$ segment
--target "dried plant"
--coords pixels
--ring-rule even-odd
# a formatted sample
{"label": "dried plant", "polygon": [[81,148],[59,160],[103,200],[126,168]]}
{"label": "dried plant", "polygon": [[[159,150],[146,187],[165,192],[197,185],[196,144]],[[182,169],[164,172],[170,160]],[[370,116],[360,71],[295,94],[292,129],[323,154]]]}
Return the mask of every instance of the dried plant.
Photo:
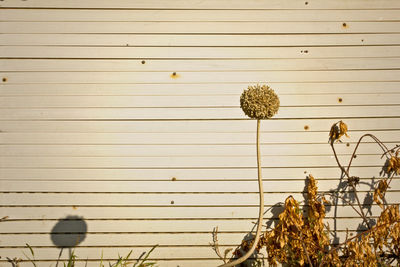
{"label": "dried plant", "polygon": [[[335,149],[335,145],[344,136],[348,136],[348,127],[342,120],[332,125],[329,135],[329,143],[332,149],[336,162],[342,173],[341,177],[345,178],[345,189],[327,193],[318,193],[317,183],[312,174],[308,176],[303,209],[299,202],[291,196],[286,198],[283,211],[279,216],[279,220],[273,228],[265,231],[259,240],[255,239],[246,243],[256,247],[258,252],[265,247],[267,254],[267,260],[270,265],[275,266],[279,263],[291,266],[389,266],[398,265],[400,261],[400,218],[399,205],[389,205],[385,198],[386,193],[394,176],[400,173],[399,145],[390,149],[375,136],[371,134],[361,136],[356,145],[346,168],[340,162]],[[382,156],[387,158],[382,170],[383,176],[378,180],[372,182],[371,191],[371,200],[381,208],[381,212],[375,221],[371,213],[367,218],[360,201],[357,188],[361,182],[359,177],[350,175],[351,166],[362,140],[367,137],[371,138],[383,151]],[[343,204],[352,208],[362,221],[360,225],[364,227],[357,235],[350,237],[347,233],[345,241],[338,244],[330,236],[332,232],[328,224],[324,222],[327,207],[337,206],[338,200],[342,200]],[[348,195],[353,195],[355,199],[349,199]],[[330,202],[325,198],[330,196]],[[242,242],[241,248],[245,247]]]}
{"label": "dried plant", "polygon": [[[128,256],[123,257],[119,255],[117,261],[113,263],[109,262],[107,266],[112,267],[151,267],[149,266],[157,267],[156,262],[149,261],[148,258],[153,251],[158,245],[154,245],[148,252],[144,252],[140,255],[138,259],[129,259],[132,253],[132,249],[127,255]],[[64,267],[75,267],[78,261],[78,257],[73,250],[69,256],[63,264]],[[29,262],[35,267],[39,265],[39,260],[35,259],[35,255],[34,250],[28,243],[26,246],[29,250],[31,256],[26,255],[23,251],[23,253]],[[7,258],[7,261],[14,267],[20,267],[20,262],[24,262],[24,260],[17,258]],[[102,253],[100,262],[98,267],[106,267],[103,263],[103,255]],[[56,265],[57,267],[60,260],[61,253],[58,259]],[[85,266],[87,266],[88,259],[85,262]]]}
{"label": "dried plant", "polygon": [[279,108],[280,104],[279,98],[275,93],[273,89],[266,85],[258,85],[253,86],[249,86],[248,89],[243,92],[240,99],[240,105],[243,111],[248,117],[258,119],[256,120],[264,119],[268,119],[273,117],[277,112]]}
{"label": "dried plant", "polygon": [[275,93],[271,88],[265,85],[256,85],[247,87],[249,88],[243,92],[240,99],[240,105],[244,113],[251,118],[257,119],[257,134],[256,138],[257,158],[258,181],[259,189],[259,211],[257,228],[254,240],[249,248],[243,255],[236,250],[234,254],[239,258],[227,262],[227,255],[230,251],[226,249],[224,256],[221,255],[218,246],[217,231],[213,231],[213,238],[214,242],[212,246],[219,258],[224,261],[224,264],[219,267],[228,267],[237,265],[245,261],[253,254],[257,247],[261,235],[263,214],[264,210],[264,202],[262,178],[261,167],[260,144],[260,121],[263,119],[269,119],[277,113],[280,104],[278,96]]}
{"label": "dried plant", "polygon": [[318,196],[316,182],[311,174],[307,188],[308,199],[308,208],[306,214],[301,210],[298,202],[291,196],[286,199],[284,211],[279,216],[279,222],[272,230],[265,232],[261,242],[265,244],[268,255],[268,262],[272,265],[276,265],[278,262],[283,263],[287,263],[291,265],[304,265],[307,263],[311,265],[319,260],[323,257],[323,252],[329,245],[328,231],[323,222],[325,215],[325,204],[328,201],[322,196]]}

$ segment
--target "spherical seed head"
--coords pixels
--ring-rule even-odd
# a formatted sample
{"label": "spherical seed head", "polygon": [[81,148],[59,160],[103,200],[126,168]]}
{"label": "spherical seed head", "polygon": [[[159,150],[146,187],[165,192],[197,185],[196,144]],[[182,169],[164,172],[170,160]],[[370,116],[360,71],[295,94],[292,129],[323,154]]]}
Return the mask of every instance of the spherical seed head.
{"label": "spherical seed head", "polygon": [[277,112],[279,108],[280,104],[279,98],[276,94],[273,89],[266,85],[259,86],[258,84],[254,86],[249,86],[248,89],[243,92],[240,99],[240,103],[241,107],[245,114],[251,118],[260,119],[268,119],[274,116]]}

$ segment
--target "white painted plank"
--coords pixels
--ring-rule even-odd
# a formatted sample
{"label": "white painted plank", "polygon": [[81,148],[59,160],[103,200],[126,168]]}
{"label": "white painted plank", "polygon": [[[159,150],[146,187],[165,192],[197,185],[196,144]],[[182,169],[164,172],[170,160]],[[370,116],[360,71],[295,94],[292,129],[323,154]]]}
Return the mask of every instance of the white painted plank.
{"label": "white painted plank", "polygon": [[394,81],[399,81],[400,70],[344,70],[342,71],[295,71],[291,72],[283,71],[262,71],[242,72],[238,71],[222,72],[191,72],[187,71],[177,72],[150,72],[57,72],[53,73],[43,72],[4,72],[0,74],[7,79],[7,83],[68,83],[109,83],[113,84],[126,83],[223,83],[258,83],[266,81],[271,82],[338,82],[365,81],[379,81],[383,82]]}
{"label": "white painted plank", "polygon": [[316,0],[312,2],[294,1],[281,1],[277,0],[267,1],[249,0],[245,2],[238,0],[221,0],[217,2],[210,0],[199,1],[191,0],[174,0],[170,1],[148,0],[138,0],[133,2],[128,0],[121,0],[110,2],[106,0],[87,0],[83,2],[78,0],[71,0],[67,2],[60,0],[55,0],[51,1],[45,0],[38,0],[33,3],[29,1],[6,1],[0,6],[5,7],[24,7],[47,8],[109,8],[150,9],[317,9],[373,9],[400,8],[399,2],[395,0],[367,1],[368,3],[362,0],[342,1],[327,2],[323,0]]}
{"label": "white painted plank", "polygon": [[[254,219],[258,214],[258,207],[175,207],[170,207],[96,207],[81,207],[77,208],[69,207],[31,207],[27,208],[9,207],[5,207],[1,208],[0,213],[1,217],[7,216],[14,219],[57,219],[71,215],[83,217],[86,219],[96,219],[103,218],[112,219],[123,218],[127,219],[134,218],[138,219],[161,218],[165,219],[170,218],[174,219],[181,218],[250,218]],[[349,206],[343,206],[338,209],[336,218],[359,218],[359,215]],[[374,205],[371,209],[372,214],[379,214],[381,210],[380,206]],[[266,211],[264,217],[270,219],[273,215],[271,211]],[[333,217],[336,210],[330,210],[327,214],[328,217]],[[140,237],[145,239],[145,236]]]}
{"label": "white painted plank", "polygon": [[[198,107],[233,106],[239,108],[239,101],[240,97],[236,95],[208,96],[203,96],[108,96],[30,96],[8,97],[0,97],[0,104],[2,108],[69,108],[73,107],[88,108],[122,108],[145,107]],[[281,107],[298,106],[345,105],[395,105],[400,103],[400,92],[397,94],[349,94],[344,97],[340,94],[324,95],[285,95],[279,96]]]}
{"label": "white painted plank", "polygon": [[54,72],[58,71],[67,72],[93,72],[97,71],[110,72],[122,72],[169,71],[183,72],[190,71],[268,71],[323,70],[346,70],[379,69],[395,69],[399,67],[400,63],[400,58],[364,58],[359,60],[349,59],[275,59],[267,60],[263,59],[253,60],[215,60],[211,61],[203,60],[149,60],[145,61],[107,60],[62,60],[24,59],[0,60],[3,72],[43,72]]}
{"label": "white painted plank", "polygon": [[[205,247],[195,248],[195,247],[169,248],[159,247],[154,250],[149,258],[154,259],[165,259],[169,258],[173,259],[178,258],[185,258],[184,255],[196,255],[196,258],[203,258],[208,259],[217,257],[211,247]],[[97,248],[83,248],[79,247],[74,250],[77,255],[82,255],[82,262],[87,257],[90,259],[95,259],[99,260],[101,256],[101,250]],[[60,253],[60,249],[54,248],[37,248],[37,259],[48,259],[50,255],[55,258]],[[119,256],[114,249],[104,248],[104,258],[109,259],[116,258]],[[0,249],[0,253],[9,254],[13,257],[15,257],[23,255],[21,251],[17,251],[10,249]],[[132,253],[132,258],[137,258],[142,253],[151,248],[135,248]],[[121,248],[119,251],[122,256],[126,256],[130,252],[131,248]],[[65,250],[61,258],[64,259],[68,259],[68,252]],[[217,266],[215,265],[208,265],[206,261],[201,264],[196,266]],[[30,252],[27,248],[23,250],[26,254]],[[263,251],[260,251],[261,254],[266,254],[265,248]],[[222,247],[220,251],[224,251],[227,247]],[[175,266],[182,266],[177,261]],[[219,264],[223,263],[222,259]],[[186,265],[189,266],[194,266],[196,265]]]}
{"label": "white painted plank", "polygon": [[271,9],[263,10],[156,10],[138,10],[132,9],[128,10],[114,9],[73,9],[8,9],[6,10],[0,10],[0,15],[3,21],[110,21],[186,21],[284,21],[385,21],[400,20],[400,14],[395,10],[383,10],[320,10],[316,12],[313,10],[275,10]]}
{"label": "white painted plank", "polygon": [[[140,193],[132,194],[116,193],[112,194],[108,193],[19,193],[2,193],[0,197],[2,206],[23,206],[27,208],[34,206],[51,206],[66,207],[78,209],[81,207],[95,207],[99,206],[103,207],[140,206],[229,206],[250,206],[257,207],[259,200],[258,192],[248,193],[187,193],[183,194],[179,193],[161,194],[163,193]],[[306,181],[295,182],[300,186],[296,190],[301,192],[280,193],[278,192],[265,192],[265,203],[267,209],[275,205],[281,205],[289,194],[299,201],[304,201],[303,191]],[[19,224],[22,230],[24,223],[26,227],[23,232],[37,231],[41,232],[46,231],[43,227],[43,222],[37,223],[36,229],[31,225],[26,225],[28,222],[16,222],[11,220],[8,224],[2,223],[2,231],[16,232]],[[396,191],[387,192],[386,199],[388,203],[395,203],[400,200],[399,191],[399,178],[391,183],[391,188],[396,189]],[[323,192],[324,188],[335,189],[341,184],[338,180],[330,180],[328,181],[318,180],[318,188],[319,192]],[[101,228],[95,227],[90,227],[92,231],[124,231],[123,228],[111,225],[105,222]],[[362,185],[357,187],[360,190],[368,191],[368,183],[375,188],[377,180],[373,183],[371,179],[361,179]],[[188,231],[189,226],[191,231],[195,231],[197,222],[190,222],[189,220],[188,225],[176,225],[176,231],[181,231],[181,226]],[[152,224],[142,227],[143,222],[136,227],[142,231],[149,231],[156,229],[157,225],[156,220]],[[364,202],[366,192],[359,192],[360,201]],[[265,181],[266,190],[269,190],[269,186],[273,186],[270,181]],[[209,231],[210,228],[204,230],[203,226],[198,225],[198,231]],[[294,181],[281,181],[281,186],[284,186]],[[229,182],[237,186],[246,185],[238,182]],[[211,188],[215,182],[204,181],[203,183],[208,183]],[[339,200],[338,205],[347,204],[346,201]],[[172,231],[167,226],[163,226],[164,231]],[[161,183],[149,182],[155,187]],[[231,227],[239,227],[240,224],[236,225],[233,221]],[[126,227],[131,227],[128,223]],[[257,183],[255,180],[251,183]]]}
{"label": "white painted plank", "polygon": [[[253,206],[258,204],[258,192],[248,193],[203,193],[199,192],[195,193],[171,193],[167,194],[157,193],[137,193],[133,194],[115,193],[54,193],[49,192],[41,193],[30,193],[24,192],[11,193],[2,193],[0,196],[2,206],[61,206],[73,206],[77,209],[82,206],[164,206],[180,206],[184,205],[193,206],[244,205],[251,205]],[[269,207],[278,203],[282,203],[285,198],[284,194],[276,193],[266,193],[267,197],[264,203]],[[18,231],[12,225],[13,221],[9,221],[9,228],[2,224],[2,231],[14,232]],[[395,201],[397,192],[388,192],[388,199]],[[296,199],[303,200],[303,193],[291,193]],[[30,226],[26,226],[25,232],[33,231]],[[39,233],[46,230],[43,228],[38,228]],[[198,222],[193,222],[191,227],[195,227]],[[136,228],[146,231],[148,231],[140,227]],[[111,227],[112,231],[116,229],[123,230]],[[20,222],[22,226],[26,222]],[[251,182],[257,183],[255,180]],[[303,188],[305,182],[303,180]],[[213,183],[209,183],[211,187]],[[155,226],[158,223],[154,222]],[[198,229],[200,232],[201,226]],[[333,184],[335,182],[329,181]],[[91,231],[97,231],[92,229]]]}
{"label": "white painted plank", "polygon": [[[79,119],[90,120],[100,119],[127,120],[150,120],[173,119],[246,119],[246,117],[240,108],[231,108],[227,107],[215,108],[198,108],[194,107],[190,108],[183,108],[67,108],[53,109],[49,108],[13,109],[4,109],[0,110],[0,120],[75,120]],[[282,119],[297,119],[314,118],[318,119],[323,118],[342,119],[358,117],[359,118],[397,117],[400,113],[400,106],[360,106],[356,109],[352,106],[333,106],[311,107],[281,107],[275,118]]]}
{"label": "white painted plank", "polygon": [[[198,220],[146,220],[116,220],[112,221],[96,220],[85,220],[89,233],[102,232],[107,232],[111,233],[120,232],[134,232],[138,230],[145,233],[160,233],[171,232],[171,224],[173,224],[175,232],[201,232],[210,233],[216,225],[223,234],[227,232],[246,232],[252,229],[256,220],[249,219],[235,220]],[[59,222],[55,220],[23,221],[3,221],[1,233],[48,233],[55,232],[54,226]],[[336,226],[338,230],[346,230],[346,226],[350,231],[356,230],[361,221],[360,218],[349,218],[347,219],[340,219],[336,220]],[[329,218],[324,220],[324,223],[328,223],[332,228],[335,223],[335,219]],[[69,222],[73,226],[75,221],[68,221],[64,218],[60,218],[65,222]],[[274,220],[268,220],[270,225]],[[134,246],[139,244],[131,244]],[[62,230],[57,232],[63,232]]]}
{"label": "white painted plank", "polygon": [[[171,260],[165,259],[156,259],[158,266],[169,267],[175,267],[179,266],[183,267],[188,266],[200,266],[206,264],[209,266],[217,266],[223,263],[220,259],[213,258],[211,259],[206,258],[204,259],[188,258],[182,259],[176,258]],[[101,264],[108,264],[108,261],[101,261],[100,259],[88,261],[81,259],[76,259],[77,264],[81,264],[88,267],[97,267]],[[47,266],[54,266],[58,263],[54,258],[53,260],[39,261],[37,262]],[[32,262],[26,261],[24,262],[19,262],[20,266],[23,267],[32,266]],[[117,258],[111,260],[110,262],[113,264],[119,259]],[[8,264],[8,262],[0,260],[0,263],[5,262],[3,263]],[[115,255],[118,255],[118,248]],[[61,260],[58,264],[62,264]],[[147,249],[150,250],[151,246]],[[67,264],[67,261],[64,263]]]}
{"label": "white painted plank", "polygon": [[[99,244],[98,247],[116,247],[116,248],[124,246],[134,248],[138,246],[146,246],[150,248],[157,244],[161,246],[199,246],[205,246],[209,247],[209,243],[212,241],[211,228],[209,233],[151,233],[145,234],[141,233],[119,234],[88,234],[85,239],[80,245],[84,246],[90,244]],[[2,240],[10,246],[19,246],[25,249],[27,241],[32,246],[53,246],[49,234],[20,234],[16,235],[2,235]],[[244,237],[246,233],[224,233],[222,229],[219,229],[219,243],[223,246],[233,246],[234,244],[239,245],[241,241]],[[346,233],[338,232],[339,237],[344,237]],[[215,221],[216,226],[218,226],[218,221]],[[338,221],[343,219],[337,218]],[[342,220],[346,220],[349,218],[345,218]]]}
{"label": "white painted plank", "polygon": [[[12,156],[26,157],[27,156],[45,156],[58,157],[60,161],[65,157],[152,157],[160,156],[169,157],[178,157],[185,156],[190,157],[197,156],[201,157],[212,156],[219,156],[227,158],[244,156],[246,157],[256,155],[256,146],[251,144],[221,145],[165,145],[161,146],[157,145],[59,145],[6,145],[4,144],[0,146],[0,153],[3,157]],[[302,155],[333,155],[332,150],[330,146],[326,144],[282,144],[278,146],[273,144],[263,144],[261,147],[261,154],[265,156]],[[382,155],[381,151],[376,144],[369,143],[361,145],[357,151],[357,155],[370,154]],[[355,143],[347,145],[343,145],[336,147],[336,152],[340,155],[351,155],[355,147]]]}
{"label": "white painted plank", "polygon": [[[213,168],[245,168],[254,167],[256,164],[255,156],[243,156],[224,158],[220,156],[211,155],[213,156],[195,156],[191,157],[187,156],[173,157],[166,156],[146,157],[63,157],[61,161],[58,157],[1,157],[0,167],[3,168],[149,168],[153,167],[160,168],[169,168],[167,167],[178,168],[182,167],[189,168],[200,168],[204,167]],[[263,156],[262,159],[265,167],[298,167],[307,166],[311,167],[326,166],[336,166],[336,162],[331,155],[327,156],[289,156],[283,155],[281,156]],[[385,162],[381,160],[379,156],[375,155],[359,155],[353,163],[358,166],[379,165],[383,166]]]}
{"label": "white painted plank", "polygon": [[[143,157],[63,157],[62,159],[55,157],[46,157],[42,156],[38,157],[1,157],[0,167],[3,168],[149,168],[153,167],[158,168],[205,168],[245,168],[254,167],[256,164],[255,156],[241,156],[224,158],[216,155],[198,156],[179,156],[175,157],[165,156]],[[284,155],[278,156],[262,156],[263,166],[268,167],[299,167],[306,166],[310,167],[327,166],[331,167],[336,165],[333,155],[324,156],[320,155],[316,156],[308,155],[294,156]],[[378,155],[358,155],[357,159],[353,160],[355,166],[368,166],[368,164],[375,166],[384,165],[385,160],[381,160]]]}
{"label": "white painted plank", "polygon": [[[137,144],[191,144],[195,145],[200,144],[254,144],[256,136],[255,132],[241,133],[173,133],[169,132],[165,133],[161,132],[153,133],[1,133],[2,141],[3,144],[118,144],[122,145]],[[262,133],[260,138],[261,143],[274,144],[288,143],[295,144],[301,143],[324,144],[328,144],[328,132],[284,132],[277,134],[273,132]],[[398,131],[384,131],[380,132],[370,131],[370,133],[376,135],[383,143],[394,142],[398,142]],[[363,132],[355,132],[351,134],[351,139],[347,138],[343,138],[343,142],[350,141],[354,142],[364,134]],[[264,122],[264,128],[267,128],[267,122]],[[365,141],[371,141],[368,137]]]}
{"label": "white painted plank", "polygon": [[281,21],[277,22],[273,21],[263,22],[264,21],[253,22],[249,21],[241,22],[232,21],[228,22],[127,22],[66,22],[0,22],[0,28],[3,33],[103,33],[107,34],[112,33],[160,33],[164,34],[169,33],[214,33],[227,34],[234,33],[249,34],[304,33],[388,33],[399,33],[400,26],[400,22],[385,21],[373,22],[347,22],[343,25],[343,21],[335,22],[289,22]]}
{"label": "white painted plank", "polygon": [[372,45],[398,45],[400,42],[400,34],[394,33],[387,34],[381,33],[371,33],[365,34],[361,33],[311,34],[256,34],[248,35],[226,34],[222,35],[198,34],[175,34],[173,33],[164,35],[156,34],[120,34],[116,33],[112,34],[76,34],[72,33],[68,34],[48,34],[44,33],[40,34],[11,34],[3,33],[0,42],[1,45],[41,45],[52,46],[50,45],[97,46],[193,46],[197,47],[218,46],[230,47],[241,46],[251,47],[256,46],[342,46],[351,45],[355,46]]}
{"label": "white painted plank", "polygon": [[[142,253],[150,250],[150,248],[119,248],[117,253],[116,249],[112,248],[81,248],[79,247],[74,249],[74,253],[83,260],[90,259],[100,259],[103,254],[103,259],[115,259],[114,264],[118,258],[118,255],[125,256],[132,250],[131,259],[139,258]],[[191,257],[202,258],[216,258],[215,253],[210,246],[208,247],[181,247],[178,249],[167,247],[159,247],[154,250],[149,258],[155,259],[162,258],[166,259],[171,258],[185,258],[189,255],[194,255]],[[60,249],[56,248],[35,248],[35,258],[40,260],[41,259],[57,258],[60,253]],[[7,255],[12,258],[23,256],[22,250],[26,253],[30,250],[26,249],[8,249],[0,248],[0,253],[3,255]],[[69,259],[68,249],[65,249],[60,258],[64,260]]]}
{"label": "white painted plank", "polygon": [[96,49],[89,47],[58,47],[50,46],[46,47],[30,46],[4,46],[0,47],[0,58],[77,58],[81,59],[98,58],[118,59],[122,58],[129,59],[156,59],[169,58],[182,59],[187,58],[204,59],[217,58],[221,59],[232,58],[261,58],[265,59],[280,58],[337,58],[390,57],[400,57],[400,46],[395,45],[391,46],[340,47],[258,47],[192,47],[105,47],[96,47]]}
{"label": "white painted plank", "polygon": [[[48,132],[59,133],[97,133],[182,133],[241,133],[248,132],[253,133],[256,128],[256,121],[248,120],[212,121],[111,121],[26,121],[23,123],[16,121],[3,121],[0,128],[1,132],[6,133],[23,133],[27,132],[32,133],[44,133]],[[261,133],[274,132],[284,132],[293,131],[297,132],[310,131],[320,131],[328,133],[332,125],[337,120],[330,119],[302,119],[287,121],[289,120],[269,120],[266,125],[261,128]],[[351,135],[353,131],[360,131],[365,133],[370,131],[397,130],[400,128],[400,118],[370,118],[366,119],[358,118],[350,118],[345,120]],[[354,142],[354,139],[345,141]],[[346,101],[345,96],[342,101]],[[380,133],[375,132],[378,136]]]}
{"label": "white painted plank", "polygon": [[21,72],[40,72],[44,71],[49,72],[59,71],[66,72],[90,71],[119,72],[172,71],[180,72],[185,71],[263,71],[276,71],[283,70],[287,71],[302,70],[327,70],[382,69],[396,69],[400,64],[400,58],[366,58],[358,60],[348,59],[275,59],[267,60],[263,59],[253,60],[215,60],[211,61],[201,60],[149,60],[145,61],[107,60],[62,60],[24,59],[0,60],[3,72],[12,72],[16,71]]}
{"label": "white painted plank", "polygon": [[[149,192],[179,192],[183,193],[188,192],[208,192],[212,193],[219,192],[258,192],[258,183],[254,181],[232,181],[228,182],[224,181],[154,181],[150,182],[146,181],[97,181],[94,183],[91,181],[59,181],[50,183],[47,181],[32,181],[28,183],[25,181],[0,181],[2,191],[35,192],[127,192],[125,193],[136,192],[140,193]],[[266,180],[264,183],[265,192],[303,192],[305,185],[305,180],[296,180],[272,181]],[[320,191],[329,191],[337,188],[339,181],[321,180],[317,183]],[[357,187],[362,191],[367,191],[371,189],[371,185],[366,179]],[[400,180],[396,179],[391,181],[391,188],[394,190],[400,188]],[[173,204],[164,201],[163,205],[171,206],[176,205],[176,206],[185,205],[185,203],[177,203]],[[371,165],[375,165],[376,160],[370,159]],[[223,205],[223,202],[219,202],[214,205]],[[213,201],[208,204],[214,206]],[[251,204],[257,206],[256,201]],[[226,204],[230,204],[227,200]],[[332,159],[335,164],[336,162]]]}
{"label": "white painted plank", "polygon": [[[249,82],[237,83],[222,83],[188,84],[173,83],[167,84],[88,84],[20,84],[11,84],[6,81],[1,84],[0,89],[2,96],[18,96],[41,95],[140,95],[168,96],[185,95],[194,95],[192,96],[206,95],[210,96],[217,95],[235,95],[239,97],[243,91],[249,86]],[[342,94],[342,99],[346,102],[345,95],[350,94],[357,94],[378,93],[380,94],[399,93],[400,82],[391,82],[387,81],[377,82],[363,82],[359,81],[347,82],[334,82],[326,81],[309,83],[305,82],[294,83],[290,82],[274,82],[262,80],[263,83],[267,82],[275,90],[278,95],[291,94],[307,95],[320,94]],[[8,78],[6,75],[2,78]]]}
{"label": "white painted plank", "polygon": [[[205,169],[183,169],[171,168],[157,169],[153,168],[147,169],[59,169],[34,169],[30,168],[6,169],[2,169],[0,173],[0,179],[11,181],[23,180],[27,181],[32,180],[71,181],[77,180],[86,181],[100,181],[104,180],[113,181],[133,181],[137,180],[146,181],[160,180],[171,181],[174,177],[177,181],[194,180],[200,181],[209,180],[220,180],[224,181],[237,180],[249,180],[256,181],[257,173],[257,169],[255,168],[225,169],[217,169],[213,168]],[[288,179],[295,180],[304,180],[310,172],[316,179],[338,179],[341,175],[340,169],[337,166],[333,167],[321,167],[277,168],[263,168],[263,179],[267,180],[284,180]],[[379,177],[382,169],[381,165],[375,166],[360,167],[354,166],[351,169],[351,174],[362,178]],[[348,162],[348,158],[345,158],[343,164]]]}

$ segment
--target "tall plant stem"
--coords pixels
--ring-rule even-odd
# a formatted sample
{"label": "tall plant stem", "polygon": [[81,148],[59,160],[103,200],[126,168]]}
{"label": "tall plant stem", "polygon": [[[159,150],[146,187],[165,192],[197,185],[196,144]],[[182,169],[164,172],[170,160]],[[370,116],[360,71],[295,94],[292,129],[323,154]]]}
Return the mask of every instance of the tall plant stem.
{"label": "tall plant stem", "polygon": [[262,227],[262,223],[264,210],[264,194],[262,178],[261,156],[260,149],[260,121],[258,118],[257,123],[257,135],[256,139],[257,157],[258,182],[259,188],[259,214],[257,228],[255,238],[253,242],[252,246],[248,252],[247,250],[247,253],[241,257],[233,261],[219,266],[220,267],[231,267],[239,264],[243,262],[249,258],[253,253],[255,250],[258,244],[260,237]]}

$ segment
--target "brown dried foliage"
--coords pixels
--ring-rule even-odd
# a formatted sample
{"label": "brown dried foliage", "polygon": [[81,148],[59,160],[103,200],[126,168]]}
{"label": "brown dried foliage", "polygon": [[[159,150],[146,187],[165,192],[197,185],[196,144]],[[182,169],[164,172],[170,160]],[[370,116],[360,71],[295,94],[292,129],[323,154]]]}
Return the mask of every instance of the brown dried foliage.
{"label": "brown dried foliage", "polygon": [[271,230],[266,232],[262,239],[262,245],[266,247],[268,256],[267,258],[270,265],[275,266],[279,263],[284,263],[290,266],[388,266],[395,260],[399,261],[400,253],[400,218],[398,205],[390,205],[383,210],[378,219],[376,225],[354,237],[345,241],[338,246],[331,243],[328,237],[329,228],[324,224],[323,220],[325,216],[325,204],[330,203],[322,196],[318,196],[315,179],[310,175],[307,190],[308,209],[306,213],[301,212],[298,202],[291,195],[286,199],[284,211],[279,216],[279,223]]}
{"label": "brown dried foliage", "polygon": [[382,208],[384,208],[383,203],[385,195],[386,192],[389,187],[388,183],[386,179],[383,179],[379,181],[377,186],[374,191],[373,198],[374,202],[375,202]]}
{"label": "brown dried foliage", "polygon": [[344,135],[347,137],[349,137],[348,133],[347,135],[348,128],[346,124],[342,121],[340,121],[332,125],[329,135],[329,141],[332,143],[336,141],[339,141],[340,143],[340,138]]}
{"label": "brown dried foliage", "polygon": [[392,173],[392,172],[396,174],[397,175],[399,175],[400,171],[400,157],[398,157],[398,154],[399,150],[397,150],[396,155],[391,157],[388,161],[387,168],[387,173]]}
{"label": "brown dried foliage", "polygon": [[391,205],[382,211],[377,221],[377,224],[370,229],[362,233],[345,243],[342,249],[342,265],[338,266],[354,266],[358,265],[367,266],[388,266],[395,261],[399,262],[400,250],[400,226],[399,205]]}
{"label": "brown dried foliage", "polygon": [[[329,239],[330,229],[324,222],[326,212],[325,205],[333,205],[325,199],[323,194],[319,194],[317,190],[317,183],[313,176],[309,174],[304,210],[302,210],[299,202],[290,196],[286,199],[283,212],[279,215],[279,219],[274,228],[267,230],[262,236],[257,247],[257,252],[266,247],[268,264],[275,266],[280,263],[292,266],[400,266],[400,220],[399,205],[391,205],[387,204],[385,197],[387,191],[394,176],[400,174],[400,160],[399,156],[400,146],[397,146],[393,149],[389,149],[377,138],[370,134],[365,134],[359,139],[347,168],[342,167],[333,145],[344,135],[348,137],[348,128],[344,122],[340,121],[332,125],[329,136],[329,141],[335,156],[336,161],[347,180],[349,186],[347,190],[340,192],[341,194],[350,192],[356,196],[358,206],[350,202],[346,202],[360,217],[366,229],[351,238],[347,237],[341,244],[335,244]],[[383,149],[383,156],[387,156],[387,162],[383,169],[387,175],[376,182],[373,194],[373,200],[382,210],[375,225],[370,225],[371,218],[366,217],[357,195],[357,187],[360,183],[360,178],[349,174],[352,161],[361,142],[364,137],[370,137]],[[252,242],[247,241],[242,243],[241,250],[251,247]],[[336,198],[345,201],[344,197],[337,194]],[[237,249],[233,254],[238,253]]]}
{"label": "brown dried foliage", "polygon": [[275,228],[265,233],[262,241],[265,245],[268,255],[268,260],[269,264],[274,265],[278,263],[288,263],[292,265],[304,265],[310,261],[315,263],[323,257],[322,253],[329,244],[328,234],[323,223],[325,215],[325,204],[326,200],[322,197],[318,197],[317,192],[316,182],[312,175],[309,176],[309,183],[307,187],[308,201],[308,208],[305,213],[300,209],[299,204],[291,195],[285,201],[285,206],[284,210],[279,216],[279,221]]}

